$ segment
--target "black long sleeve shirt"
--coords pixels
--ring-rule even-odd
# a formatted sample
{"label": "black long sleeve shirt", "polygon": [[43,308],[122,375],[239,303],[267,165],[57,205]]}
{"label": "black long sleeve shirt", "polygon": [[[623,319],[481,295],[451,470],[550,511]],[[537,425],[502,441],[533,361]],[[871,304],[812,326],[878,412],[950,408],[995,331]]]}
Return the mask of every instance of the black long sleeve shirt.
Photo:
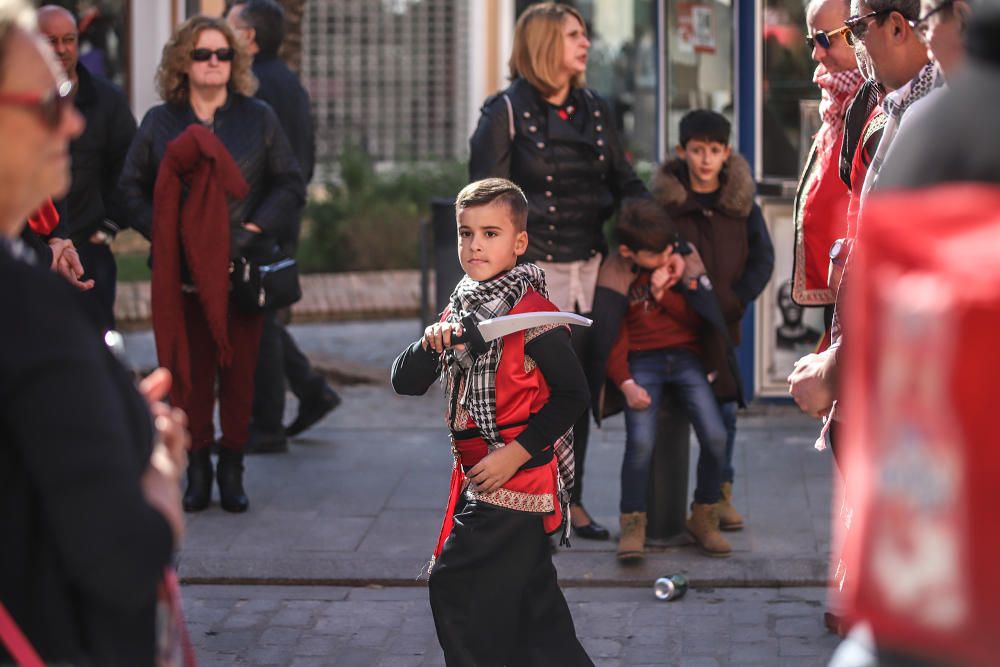
{"label": "black long sleeve shirt", "polygon": [[[534,458],[539,456],[543,449],[552,444],[568,430],[589,405],[589,393],[583,370],[572,348],[568,331],[560,327],[534,338],[525,345],[525,353],[533,359],[545,379],[550,391],[549,399],[539,411],[531,416],[525,429],[516,439]],[[393,363],[391,374],[392,386],[398,395],[423,395],[438,378],[439,355],[432,349],[424,349],[419,339],[406,348]]]}

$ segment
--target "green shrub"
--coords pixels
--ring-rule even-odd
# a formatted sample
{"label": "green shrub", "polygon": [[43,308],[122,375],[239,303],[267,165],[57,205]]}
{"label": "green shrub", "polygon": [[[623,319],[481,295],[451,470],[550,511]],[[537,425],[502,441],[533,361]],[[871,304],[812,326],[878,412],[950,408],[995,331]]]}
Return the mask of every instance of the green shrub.
{"label": "green shrub", "polygon": [[419,221],[429,218],[431,197],[453,197],[467,183],[466,166],[460,162],[402,164],[385,173],[377,172],[367,155],[357,149],[345,150],[340,161],[340,183],[325,186],[325,197],[311,200],[307,205],[298,257],[302,270],[309,272],[374,270],[417,268],[419,264]]}

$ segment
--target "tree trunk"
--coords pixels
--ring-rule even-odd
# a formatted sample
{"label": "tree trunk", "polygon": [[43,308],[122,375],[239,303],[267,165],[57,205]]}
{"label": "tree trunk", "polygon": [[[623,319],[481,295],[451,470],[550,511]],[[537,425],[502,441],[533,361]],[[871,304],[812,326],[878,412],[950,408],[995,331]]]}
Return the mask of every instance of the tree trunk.
{"label": "tree trunk", "polygon": [[302,24],[307,0],[279,0],[285,11],[285,37],[280,52],[280,56],[293,71],[301,76],[302,50]]}

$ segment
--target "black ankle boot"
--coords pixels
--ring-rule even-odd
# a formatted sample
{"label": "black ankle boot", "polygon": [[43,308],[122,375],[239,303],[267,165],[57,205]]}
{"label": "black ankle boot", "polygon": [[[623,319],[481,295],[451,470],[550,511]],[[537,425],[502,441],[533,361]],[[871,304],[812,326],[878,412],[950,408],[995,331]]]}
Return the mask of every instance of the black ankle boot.
{"label": "black ankle boot", "polygon": [[183,499],[184,510],[188,512],[197,512],[206,509],[210,503],[213,477],[213,471],[209,448],[189,452],[187,474],[187,487]]}
{"label": "black ankle boot", "polygon": [[220,493],[220,504],[225,511],[237,513],[245,512],[248,508],[249,501],[243,487],[243,453],[221,448],[216,472]]}

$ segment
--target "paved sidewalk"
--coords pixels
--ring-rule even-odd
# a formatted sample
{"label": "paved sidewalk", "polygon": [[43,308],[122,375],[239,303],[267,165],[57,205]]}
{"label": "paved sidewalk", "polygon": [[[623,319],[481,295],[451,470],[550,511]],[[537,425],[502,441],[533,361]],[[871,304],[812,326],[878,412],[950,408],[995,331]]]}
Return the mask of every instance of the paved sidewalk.
{"label": "paved sidewalk", "polygon": [[[445,664],[437,643],[426,590],[413,588],[284,586],[188,586],[183,589],[186,616],[201,667],[257,666],[310,667],[439,667]],[[572,588],[565,592],[580,640],[598,667],[818,667],[827,664],[837,642],[821,625],[822,590],[813,588],[751,589],[699,589],[674,602],[657,602],[648,588]]]}
{"label": "paved sidewalk", "polygon": [[[390,360],[420,332],[416,319],[293,326],[293,333],[310,356],[334,367],[344,362],[373,382],[340,387],[345,403],[318,426],[294,441],[288,454],[249,457],[246,482],[252,509],[245,515],[227,515],[215,504],[207,511],[189,516],[188,537],[180,557],[180,573],[185,583],[289,583],[323,585],[423,585],[416,579],[429,557],[441,521],[451,463],[438,388],[419,398],[394,396],[387,382]],[[832,462],[828,454],[812,450],[817,425],[790,407],[777,407],[741,417],[737,453],[736,505],[746,515],[747,529],[730,535],[735,554],[729,559],[706,559],[690,545],[654,550],[640,566],[622,567],[614,558],[615,543],[574,539],[572,549],[560,549],[554,558],[564,586],[647,586],[660,574],[684,572],[695,586],[823,586],[827,575]],[[594,432],[588,456],[585,501],[592,514],[614,530],[617,526],[618,478],[624,440],[623,420],[620,416]],[[127,337],[128,352],[138,366],[148,368],[154,363],[149,333],[134,333]],[[289,419],[295,412],[294,398],[289,400]]]}

